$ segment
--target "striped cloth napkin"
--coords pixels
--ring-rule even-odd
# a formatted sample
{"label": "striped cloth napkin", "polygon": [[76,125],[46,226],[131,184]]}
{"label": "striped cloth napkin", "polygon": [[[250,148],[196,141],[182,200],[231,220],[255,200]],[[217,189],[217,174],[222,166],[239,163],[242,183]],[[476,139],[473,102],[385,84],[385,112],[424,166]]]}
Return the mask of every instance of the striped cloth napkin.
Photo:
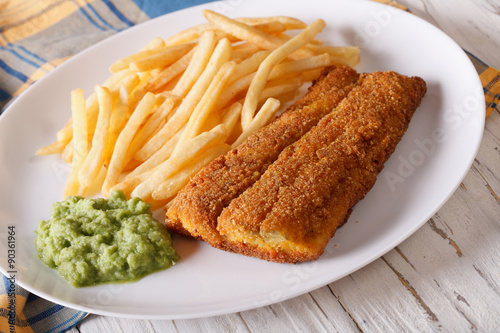
{"label": "striped cloth napkin", "polygon": [[[95,43],[132,26],[158,16],[183,8],[207,2],[207,0],[173,0],[165,1],[143,0],[98,0],[76,1],[41,0],[7,0],[0,3],[0,114],[12,99],[19,95],[33,83],[70,57]],[[7,276],[3,276],[0,286],[0,332],[62,332],[74,326],[87,316],[87,313],[57,305],[30,293],[18,286]],[[487,116],[493,112],[500,98],[500,75],[497,70],[488,66],[472,54],[468,54],[480,77],[486,98]],[[406,9],[395,1],[387,0],[374,0],[399,8]]]}

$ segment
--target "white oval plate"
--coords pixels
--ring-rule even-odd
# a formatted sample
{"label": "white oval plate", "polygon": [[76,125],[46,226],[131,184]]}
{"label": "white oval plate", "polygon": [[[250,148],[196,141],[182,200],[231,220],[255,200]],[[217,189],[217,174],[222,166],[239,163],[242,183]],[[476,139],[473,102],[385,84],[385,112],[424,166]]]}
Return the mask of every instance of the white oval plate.
{"label": "white oval plate", "polygon": [[[10,271],[7,260],[7,226],[16,226],[16,282],[31,292],[62,305],[98,314],[138,318],[165,319],[203,317],[245,310],[281,301],[316,289],[347,275],[371,262],[396,246],[424,224],[446,201],[455,190],[467,172],[476,154],[482,135],[484,123],[484,98],[478,75],[464,52],[443,32],[411,14],[372,2],[309,0],[306,5],[301,0],[257,1],[236,1],[210,3],[166,15],[127,30],[96,45],[69,60],[47,75],[15,100],[0,118],[0,267],[4,274]],[[89,95],[96,83],[102,82],[109,76],[108,67],[116,59],[135,52],[156,36],[167,37],[190,26],[204,22],[201,12],[203,8],[214,9],[231,17],[286,15],[299,18],[309,23],[321,16],[328,24],[319,37],[332,45],[360,45],[362,59],[357,71],[394,70],[402,74],[422,76],[428,84],[428,93],[416,113],[404,138],[380,175],[374,188],[355,208],[349,222],[339,230],[319,260],[298,265],[278,264],[216,250],[204,243],[176,237],[175,245],[182,258],[178,264],[168,270],[151,275],[135,283],[99,286],[79,289],[72,288],[52,269],[48,268],[37,258],[33,242],[38,221],[48,218],[51,204],[61,199],[68,168],[57,156],[35,157],[36,149],[53,141],[57,130],[62,127],[70,115],[70,90],[80,87]]]}

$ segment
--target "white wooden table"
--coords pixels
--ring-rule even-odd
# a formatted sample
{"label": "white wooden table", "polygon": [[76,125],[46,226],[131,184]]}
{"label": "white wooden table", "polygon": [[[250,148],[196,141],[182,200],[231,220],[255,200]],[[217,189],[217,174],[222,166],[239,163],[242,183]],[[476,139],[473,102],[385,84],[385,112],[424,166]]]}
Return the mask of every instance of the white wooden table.
{"label": "white wooden table", "polygon": [[[406,241],[371,264],[342,279],[307,294],[276,304],[244,312],[201,319],[163,321],[155,320],[135,320],[91,315],[69,332],[265,332],[414,332],[500,332],[500,112],[498,108],[487,120],[480,150],[466,178],[448,202],[422,227]],[[493,67],[500,68],[500,0],[399,0],[415,14],[442,29],[460,45]]]}

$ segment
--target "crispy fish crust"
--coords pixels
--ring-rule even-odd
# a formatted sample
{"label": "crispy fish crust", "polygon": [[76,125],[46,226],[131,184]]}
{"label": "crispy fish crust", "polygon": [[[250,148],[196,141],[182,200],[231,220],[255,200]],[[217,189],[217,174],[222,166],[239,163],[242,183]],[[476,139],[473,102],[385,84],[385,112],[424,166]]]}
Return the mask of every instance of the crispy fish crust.
{"label": "crispy fish crust", "polygon": [[231,201],[241,195],[244,191],[255,183],[286,147],[298,140],[338,105],[356,85],[359,75],[356,71],[347,66],[338,68],[327,68],[309,89],[307,94],[269,125],[257,131],[238,147],[225,155],[218,158],[201,171],[180,191],[167,212],[166,224],[169,229],[175,232],[201,239],[216,247],[225,249],[224,242],[217,230],[217,220],[223,209],[229,205]]}
{"label": "crispy fish crust", "polygon": [[231,251],[272,261],[293,263],[318,259],[337,229],[348,217],[352,207],[365,196],[375,183],[378,174],[404,134],[414,113],[426,92],[426,83],[419,77],[410,78],[393,72],[378,72],[361,75],[358,84],[338,106],[335,111],[328,114],[311,130],[298,141],[286,148],[256,183],[235,199],[222,212],[218,219],[217,228],[226,247]]}

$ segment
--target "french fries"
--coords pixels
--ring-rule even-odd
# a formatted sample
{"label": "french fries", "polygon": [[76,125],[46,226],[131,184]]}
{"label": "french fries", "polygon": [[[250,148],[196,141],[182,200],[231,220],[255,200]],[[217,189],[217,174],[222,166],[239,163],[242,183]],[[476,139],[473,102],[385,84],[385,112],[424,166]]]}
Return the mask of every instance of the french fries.
{"label": "french fries", "polygon": [[244,129],[248,127],[254,115],[257,105],[259,95],[264,89],[268,77],[274,66],[275,66],[282,61],[289,55],[308,43],[312,39],[323,29],[326,24],[323,20],[319,19],[305,29],[298,35],[276,48],[260,65],[248,89],[247,95],[242,111],[242,126]]}
{"label": "french fries", "polygon": [[[71,118],[56,134],[57,141],[37,150],[36,155],[60,154],[63,161],[72,165],[63,196],[78,194],[86,196],[101,192],[105,197],[114,189],[120,189],[128,196],[140,197],[156,208],[166,206],[200,169],[219,156],[236,147],[252,133],[272,121],[280,111],[280,107],[300,93],[300,87],[317,77],[322,68],[333,65],[356,65],[359,61],[359,49],[355,47],[325,45],[317,36],[326,24],[321,18],[309,25],[298,19],[284,16],[250,18],[232,18],[204,9],[206,23],[187,29],[166,39],[157,37],[136,53],[118,59],[109,67],[111,75],[86,98],[82,89],[74,89],[71,93]],[[292,34],[287,34],[291,30],[300,30]]]}
{"label": "french fries", "polygon": [[[80,189],[79,194],[83,195],[98,176],[104,163],[108,137],[108,131],[112,108],[112,99],[110,90],[101,86],[96,86],[95,90],[97,97],[99,108],[99,113],[92,141],[92,145],[87,156],[84,161],[78,173],[78,180],[80,184]],[[72,154],[74,159],[76,154]]]}

